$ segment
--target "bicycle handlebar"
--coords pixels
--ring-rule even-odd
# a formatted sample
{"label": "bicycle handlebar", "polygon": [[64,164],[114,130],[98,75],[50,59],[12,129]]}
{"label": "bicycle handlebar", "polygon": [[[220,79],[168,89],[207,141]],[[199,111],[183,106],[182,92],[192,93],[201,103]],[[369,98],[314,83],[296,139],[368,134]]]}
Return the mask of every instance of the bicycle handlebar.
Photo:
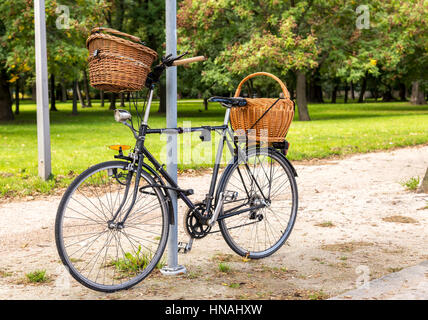
{"label": "bicycle handlebar", "polygon": [[172,57],[172,53],[162,58],[162,62],[158,65],[154,67],[147,77],[145,85],[148,88],[152,88],[154,84],[158,82],[162,74],[167,67],[183,65],[195,62],[201,61],[205,61],[207,59],[203,56],[199,56],[180,60],[187,52],[177,57]]}
{"label": "bicycle handlebar", "polygon": [[206,59],[206,57],[202,56],[198,56],[194,57],[180,60],[177,60],[172,63],[172,66],[178,66],[187,64],[195,62],[199,62],[207,60]]}

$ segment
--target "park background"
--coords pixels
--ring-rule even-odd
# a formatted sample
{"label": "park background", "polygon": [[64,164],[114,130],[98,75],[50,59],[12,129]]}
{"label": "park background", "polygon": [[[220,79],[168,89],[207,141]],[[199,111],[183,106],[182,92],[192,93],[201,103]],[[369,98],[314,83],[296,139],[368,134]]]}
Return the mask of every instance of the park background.
{"label": "park background", "polygon": [[[208,103],[207,99],[214,95],[232,96],[241,79],[252,72],[267,71],[279,76],[285,83],[297,105],[295,119],[286,138],[292,144],[288,156],[292,161],[324,158],[428,143],[428,108],[426,104],[428,55],[427,1],[321,1],[280,1],[178,0],[178,51],[189,52],[188,56],[205,55],[208,61],[178,69],[178,125],[190,120],[193,125],[221,124],[224,111],[219,105]],[[113,109],[128,107],[130,95],[100,92],[89,86],[85,41],[94,26],[107,26],[138,36],[161,56],[165,54],[164,1],[122,0],[46,1],[47,38],[53,174],[47,182],[37,177],[37,157],[33,4],[31,0],[3,0],[0,5],[0,194],[4,198],[53,193],[66,187],[78,173],[95,163],[111,159],[114,153],[106,147],[116,143],[133,144],[130,132],[113,121]],[[251,97],[278,97],[279,89],[274,81],[254,78],[245,88],[245,95]],[[165,125],[165,79],[161,79],[149,125],[160,128]],[[148,146],[158,157],[165,142],[150,136]],[[179,170],[200,169],[211,164],[195,162],[179,164]],[[197,146],[199,140],[196,134],[192,139]]]}

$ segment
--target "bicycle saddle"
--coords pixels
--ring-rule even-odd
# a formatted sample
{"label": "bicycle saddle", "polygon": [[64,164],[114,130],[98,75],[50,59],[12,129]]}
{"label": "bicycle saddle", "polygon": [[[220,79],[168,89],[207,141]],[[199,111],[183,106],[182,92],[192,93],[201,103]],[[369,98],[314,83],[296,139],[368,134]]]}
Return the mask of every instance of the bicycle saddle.
{"label": "bicycle saddle", "polygon": [[218,102],[225,106],[226,107],[230,108],[231,107],[239,107],[246,106],[247,104],[247,102],[245,98],[239,97],[233,97],[235,98],[227,97],[221,97],[215,96],[208,99],[209,102]]}

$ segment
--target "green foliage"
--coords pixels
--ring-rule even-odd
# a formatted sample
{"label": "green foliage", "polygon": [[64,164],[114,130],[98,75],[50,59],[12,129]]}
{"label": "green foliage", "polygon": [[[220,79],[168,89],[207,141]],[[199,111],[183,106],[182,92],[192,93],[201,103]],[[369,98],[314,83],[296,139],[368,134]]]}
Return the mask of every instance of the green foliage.
{"label": "green foliage", "polygon": [[284,75],[291,69],[301,69],[312,68],[317,65],[316,59],[318,54],[315,44],[315,39],[311,33],[301,34],[294,30],[298,27],[296,17],[287,13],[291,5],[282,1],[263,2],[247,0],[238,2],[230,0],[216,1],[202,0],[200,1],[185,1],[181,2],[178,18],[180,41],[180,46],[186,49],[190,49],[208,57],[202,73],[204,83],[208,86],[216,85],[231,90],[236,87],[238,80],[248,73],[258,71],[267,71]]}
{"label": "green foliage", "polygon": [[[110,263],[120,272],[126,274],[131,273],[137,273],[143,271],[148,265],[152,261],[153,255],[149,252],[147,253],[142,251],[141,244],[135,253],[126,252],[124,257]],[[162,260],[156,267],[160,270],[165,264]]]}
{"label": "green foliage", "polygon": [[[86,59],[88,54],[85,45],[85,41],[91,28],[103,23],[102,11],[104,7],[104,1],[96,0],[81,0],[75,1],[65,0],[59,3],[55,0],[45,0],[45,6],[48,65],[49,73],[60,74],[63,78],[76,79],[87,63]],[[34,43],[34,5],[32,0],[3,0],[0,4],[0,15],[5,31],[0,37],[0,61],[5,61],[11,76],[11,82],[26,73],[31,82],[35,68]],[[55,12],[60,4],[68,6],[70,14],[69,21],[69,28],[57,28],[57,22],[62,12]]]}
{"label": "green foliage", "polygon": [[323,300],[328,298],[328,294],[327,294],[321,290],[320,291],[316,291],[309,293],[309,297],[308,295],[309,300]]}
{"label": "green foliage", "polygon": [[368,29],[358,29],[355,24],[358,17],[356,10],[360,3],[355,1],[323,0],[267,1],[245,0],[241,1],[227,0],[186,0],[181,2],[178,14],[180,42],[181,47],[206,55],[210,59],[205,63],[202,79],[208,87],[217,84],[231,90],[236,87],[237,81],[244,75],[257,71],[267,71],[279,75],[292,86],[294,82],[293,73],[297,70],[303,70],[311,74],[319,68],[323,82],[350,82],[357,83],[366,76],[374,77],[377,81],[374,85],[382,92],[400,83],[409,84],[412,79],[426,79],[428,31],[427,25],[428,7],[424,1],[413,0],[404,2],[396,0],[381,1],[377,0],[368,2],[370,23]]}
{"label": "green foliage", "polygon": [[44,283],[48,281],[49,279],[49,278],[46,274],[46,270],[36,270],[36,271],[28,273],[26,275],[27,280],[32,283]]}
{"label": "green foliage", "polygon": [[225,273],[230,273],[232,270],[229,264],[222,262],[221,262],[218,264],[218,268],[220,272]]}
{"label": "green foliage", "polygon": [[418,187],[420,182],[420,178],[418,176],[416,177],[412,177],[408,180],[401,183],[407,190],[412,191],[416,191],[416,190]]}

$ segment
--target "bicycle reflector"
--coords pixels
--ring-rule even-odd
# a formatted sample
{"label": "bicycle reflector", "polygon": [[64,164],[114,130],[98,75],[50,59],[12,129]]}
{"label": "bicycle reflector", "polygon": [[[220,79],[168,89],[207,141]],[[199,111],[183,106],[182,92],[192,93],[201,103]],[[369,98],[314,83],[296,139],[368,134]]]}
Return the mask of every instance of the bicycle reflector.
{"label": "bicycle reflector", "polygon": [[109,145],[111,146],[107,146],[111,149],[117,151],[123,151],[128,150],[132,147],[128,145]]}

